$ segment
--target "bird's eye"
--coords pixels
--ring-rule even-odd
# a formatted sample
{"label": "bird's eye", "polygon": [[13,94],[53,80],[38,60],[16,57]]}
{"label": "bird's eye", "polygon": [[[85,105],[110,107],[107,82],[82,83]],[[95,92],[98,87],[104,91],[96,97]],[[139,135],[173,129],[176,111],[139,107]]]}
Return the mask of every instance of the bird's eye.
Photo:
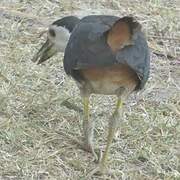
{"label": "bird's eye", "polygon": [[56,35],[55,31],[53,30],[55,29],[49,29],[49,32],[50,36],[55,37]]}

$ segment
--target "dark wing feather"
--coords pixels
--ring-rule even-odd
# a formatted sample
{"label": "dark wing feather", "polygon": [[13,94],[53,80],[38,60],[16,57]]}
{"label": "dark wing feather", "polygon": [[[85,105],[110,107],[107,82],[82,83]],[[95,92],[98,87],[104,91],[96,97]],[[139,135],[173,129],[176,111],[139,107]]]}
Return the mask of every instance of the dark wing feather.
{"label": "dark wing feather", "polygon": [[150,64],[150,55],[148,46],[145,38],[143,33],[142,32],[138,32],[136,33],[136,37],[134,40],[134,44],[130,46],[128,46],[119,51],[116,55],[116,58],[119,63],[124,63],[129,65],[137,74],[141,82],[138,88],[138,89],[142,89],[144,86],[149,76]]}
{"label": "dark wing feather", "polygon": [[118,63],[128,64],[137,74],[141,81],[140,85],[137,89],[141,89],[147,81],[149,74],[149,61],[150,63],[149,50],[145,38],[142,32],[136,32],[133,40],[134,44],[130,46],[126,46],[126,47],[120,50],[115,54],[113,54],[106,42],[106,33],[119,18],[114,16],[88,16],[83,18],[73,31],[65,51],[64,66],[66,73],[73,76],[73,71],[76,69],[83,69],[91,67],[100,67],[109,66]]}
{"label": "dark wing feather", "polygon": [[82,19],[81,19],[80,23],[75,27],[68,43],[65,51],[64,62],[64,68],[66,72],[66,73],[71,75],[72,70],[75,69],[79,69],[86,68],[94,66],[103,66],[107,65],[114,64],[115,58],[109,48],[105,42],[105,37],[101,35],[105,32],[112,26],[112,24],[120,18],[113,16],[88,16]]}

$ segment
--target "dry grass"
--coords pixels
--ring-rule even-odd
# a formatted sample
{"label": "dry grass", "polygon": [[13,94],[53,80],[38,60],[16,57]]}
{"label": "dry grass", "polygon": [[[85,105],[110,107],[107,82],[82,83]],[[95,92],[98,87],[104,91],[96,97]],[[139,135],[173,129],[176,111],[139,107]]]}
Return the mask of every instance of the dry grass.
{"label": "dry grass", "polygon": [[[94,176],[90,179],[99,180],[103,179],[144,180],[163,179],[167,180],[180,179],[180,63],[180,23],[179,19],[180,11],[179,1],[163,0],[129,1],[103,0],[97,2],[88,0],[71,1],[45,0],[1,0],[0,7],[0,102],[0,179],[4,180],[37,179],[60,179],[84,180],[89,171],[97,165],[93,161],[92,155],[83,151],[73,142],[71,137],[81,139],[81,113],[69,109],[61,104],[66,99],[82,108],[79,92],[74,82],[65,75],[62,64],[63,55],[59,55],[48,61],[45,65],[39,66],[33,64],[30,60],[45,38],[39,36],[53,20],[67,15],[74,14],[81,17],[90,14],[104,14],[123,15],[132,14],[136,16],[143,25],[148,37],[150,47],[152,48],[151,75],[145,89],[137,95],[132,96],[127,103],[124,117],[120,125],[120,131],[113,144],[110,155],[109,166],[112,172],[110,175]],[[92,97],[91,103],[92,117],[96,122],[96,134],[95,145],[101,148],[105,148],[106,140],[108,119],[114,104],[114,97],[100,96]]]}

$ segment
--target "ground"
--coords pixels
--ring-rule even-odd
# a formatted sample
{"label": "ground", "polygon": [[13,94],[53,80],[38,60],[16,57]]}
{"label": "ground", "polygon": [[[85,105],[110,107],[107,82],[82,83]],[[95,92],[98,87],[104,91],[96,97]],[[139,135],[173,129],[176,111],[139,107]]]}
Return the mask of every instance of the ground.
{"label": "ground", "polygon": [[[88,174],[96,165],[91,154],[80,149],[74,141],[77,139],[81,142],[82,134],[82,112],[77,109],[82,109],[82,105],[78,90],[73,80],[64,73],[62,62],[63,54],[59,54],[45,63],[39,66],[30,61],[46,38],[45,31],[50,23],[54,20],[67,15],[76,15],[80,17],[91,14],[133,15],[142,23],[151,51],[151,74],[144,90],[131,96],[126,103],[124,110],[124,115],[120,124],[119,133],[114,140],[109,157],[109,169],[111,173],[100,176],[93,176],[88,178],[95,180],[109,179],[136,180],[176,180],[180,179],[180,66],[180,23],[179,19],[180,11],[180,5],[178,1],[164,0],[121,0],[103,0],[99,1],[87,0],[70,1],[46,0],[0,0],[0,7],[0,130],[0,180],[30,180],[45,179],[56,180],[86,180]],[[91,117],[96,122],[95,145],[103,150],[106,144],[108,121],[115,104],[115,96],[91,96]]]}

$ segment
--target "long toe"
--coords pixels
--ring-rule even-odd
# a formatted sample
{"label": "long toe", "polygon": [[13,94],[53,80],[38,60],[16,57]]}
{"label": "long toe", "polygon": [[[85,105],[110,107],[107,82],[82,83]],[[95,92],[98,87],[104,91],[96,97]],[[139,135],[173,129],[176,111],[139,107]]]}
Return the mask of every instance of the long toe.
{"label": "long toe", "polygon": [[90,178],[89,179],[94,175],[96,176],[100,176],[106,174],[110,174],[111,173],[107,168],[107,167],[103,165],[102,167],[102,164],[100,164],[97,166],[87,174],[86,179]]}
{"label": "long toe", "polygon": [[81,144],[81,148],[86,151],[93,154],[94,158],[94,160],[92,161],[99,162],[100,158],[101,158],[101,154],[99,150],[95,150],[92,144],[88,144],[84,143],[85,144]]}

